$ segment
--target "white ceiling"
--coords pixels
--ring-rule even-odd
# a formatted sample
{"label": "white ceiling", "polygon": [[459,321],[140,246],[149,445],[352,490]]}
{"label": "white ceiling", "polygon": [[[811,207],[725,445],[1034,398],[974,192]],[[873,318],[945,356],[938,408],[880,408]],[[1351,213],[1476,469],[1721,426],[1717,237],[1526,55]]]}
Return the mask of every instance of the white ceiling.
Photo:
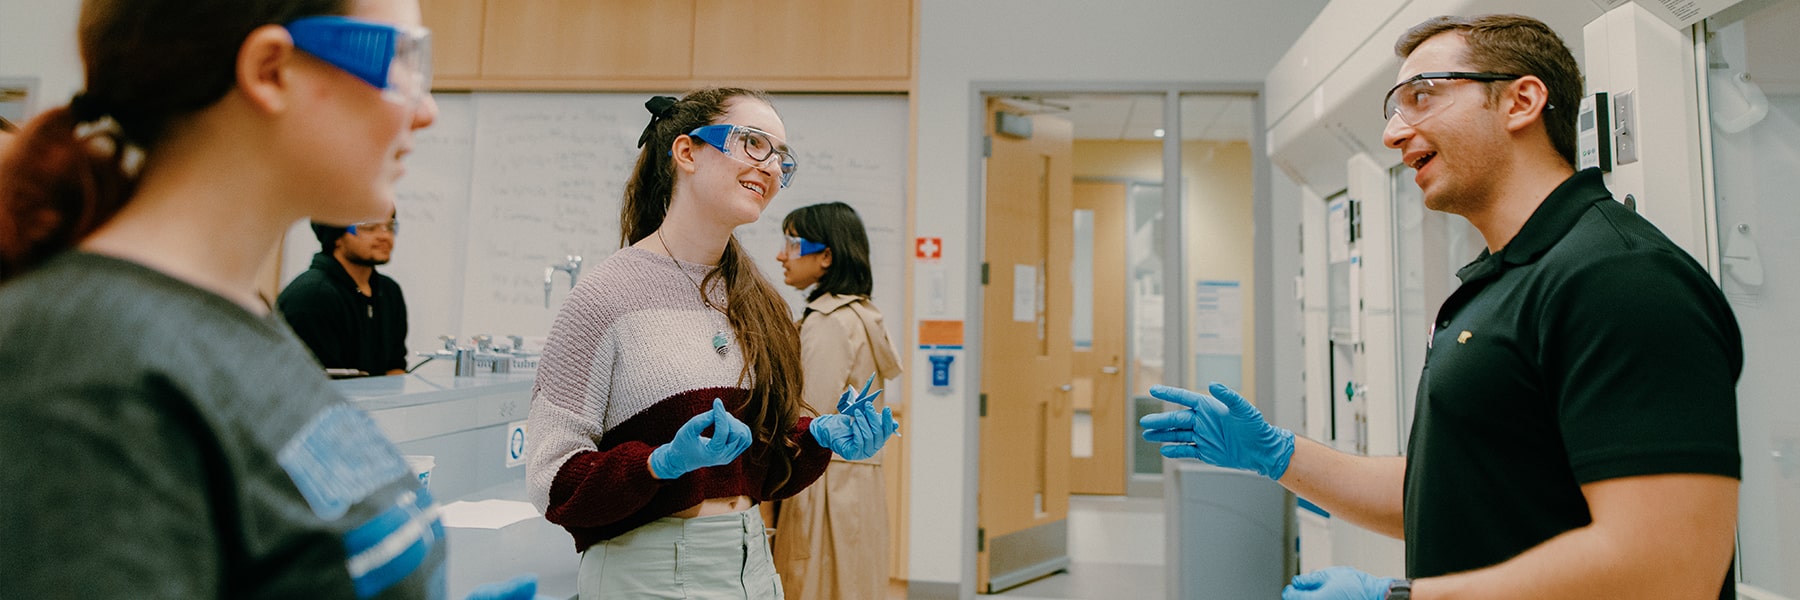
{"label": "white ceiling", "polygon": [[[1043,96],[1018,103],[1019,108],[1034,109],[1028,112],[1048,113],[1073,122],[1075,138],[1079,140],[1155,140],[1154,131],[1163,127],[1163,94],[1072,94]],[[1247,141],[1252,128],[1251,99],[1246,96],[1220,95],[1189,95],[1182,98],[1183,139],[1187,141]]]}

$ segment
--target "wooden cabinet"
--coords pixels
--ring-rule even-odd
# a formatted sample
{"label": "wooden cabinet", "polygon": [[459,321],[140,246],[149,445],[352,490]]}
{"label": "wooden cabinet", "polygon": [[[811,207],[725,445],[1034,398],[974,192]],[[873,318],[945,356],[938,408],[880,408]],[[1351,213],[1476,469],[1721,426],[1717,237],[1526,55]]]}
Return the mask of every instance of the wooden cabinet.
{"label": "wooden cabinet", "polygon": [[767,0],[752,2],[741,0],[698,0],[695,23],[694,73],[697,78],[764,79],[908,79],[912,45],[912,3],[907,0]]}
{"label": "wooden cabinet", "polygon": [[484,0],[420,0],[423,23],[432,33],[433,74],[435,79],[472,79],[478,77],[481,71]]}
{"label": "wooden cabinet", "polygon": [[496,90],[675,91],[716,84],[746,85],[776,91],[907,91],[911,86],[916,0],[452,0],[421,0],[424,22],[432,31],[436,90]]}
{"label": "wooden cabinet", "polygon": [[694,0],[488,0],[481,77],[485,79],[566,79],[589,80],[618,79],[689,79],[692,69]]}

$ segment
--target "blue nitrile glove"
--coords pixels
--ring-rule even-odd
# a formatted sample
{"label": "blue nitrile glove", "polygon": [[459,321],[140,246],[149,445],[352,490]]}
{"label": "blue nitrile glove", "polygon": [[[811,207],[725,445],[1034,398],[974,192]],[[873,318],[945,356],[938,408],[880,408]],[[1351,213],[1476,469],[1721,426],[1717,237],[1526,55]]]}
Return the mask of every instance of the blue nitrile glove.
{"label": "blue nitrile glove", "polygon": [[823,415],[812,420],[809,429],[819,444],[848,460],[862,460],[872,457],[881,450],[887,439],[897,431],[898,425],[892,414],[891,408],[884,408],[879,414],[874,411],[872,402],[882,391],[877,389],[873,394],[867,393],[870,385],[866,384],[862,394],[852,401],[840,397],[839,406],[841,413]]}
{"label": "blue nitrile glove", "polygon": [[819,444],[848,460],[864,460],[872,457],[882,449],[886,440],[898,430],[898,422],[893,418],[891,408],[884,408],[877,414],[871,405],[864,405],[853,409],[848,415],[843,413],[823,415],[812,420],[809,429]]}
{"label": "blue nitrile glove", "polygon": [[859,403],[871,402],[880,395],[883,390],[876,390],[871,394],[870,389],[875,378],[878,373],[872,373],[866,381],[864,386],[859,393],[853,386],[847,386],[845,392],[840,396],[836,407],[839,413],[847,413],[851,408]]}
{"label": "blue nitrile glove", "polygon": [[1383,600],[1395,579],[1376,577],[1350,567],[1336,566],[1295,576],[1290,586],[1285,588],[1281,600]]}
{"label": "blue nitrile glove", "polygon": [[538,576],[534,573],[527,573],[506,581],[483,584],[470,591],[466,600],[532,600],[537,597],[536,590],[538,583]]}
{"label": "blue nitrile glove", "polygon": [[1209,389],[1211,397],[1180,388],[1157,385],[1149,392],[1156,398],[1186,406],[1190,409],[1147,415],[1140,420],[1145,440],[1166,443],[1161,449],[1162,455],[1172,458],[1196,458],[1217,466],[1250,470],[1277,481],[1286,471],[1295,446],[1293,432],[1268,424],[1258,410],[1227,386],[1214,382]]}
{"label": "blue nitrile glove", "polygon": [[[753,436],[749,427],[728,412],[719,399],[715,399],[712,410],[693,417],[680,428],[672,441],[653,450],[650,457],[650,465],[655,476],[660,479],[673,479],[699,468],[728,464],[752,444]],[[702,433],[709,426],[714,430],[711,438],[703,437]]]}

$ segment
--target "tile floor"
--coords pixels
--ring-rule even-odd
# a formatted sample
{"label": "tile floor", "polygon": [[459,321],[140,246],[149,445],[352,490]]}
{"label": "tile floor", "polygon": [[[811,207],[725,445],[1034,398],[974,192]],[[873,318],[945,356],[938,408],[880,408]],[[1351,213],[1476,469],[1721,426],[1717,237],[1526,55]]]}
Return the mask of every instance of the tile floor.
{"label": "tile floor", "polygon": [[1162,499],[1106,496],[1072,496],[1070,505],[1069,536],[1071,565],[1068,570],[1005,591],[990,597],[1008,600],[1052,600],[1137,598],[1152,599],[1163,598],[1165,593],[1165,531]]}
{"label": "tile floor", "polygon": [[[1066,570],[987,597],[1002,600],[1061,600],[1126,598],[1157,599],[1164,597],[1165,584],[1164,551],[1165,536],[1163,502],[1160,497],[1079,496],[1071,497],[1069,524],[1070,567]],[[904,587],[896,586],[889,595],[889,600],[904,600]]]}

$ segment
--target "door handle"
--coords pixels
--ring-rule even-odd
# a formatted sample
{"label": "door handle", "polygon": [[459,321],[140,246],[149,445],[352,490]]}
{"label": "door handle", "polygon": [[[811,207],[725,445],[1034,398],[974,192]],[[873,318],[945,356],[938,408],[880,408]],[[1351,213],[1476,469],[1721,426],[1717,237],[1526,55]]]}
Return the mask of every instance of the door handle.
{"label": "door handle", "polygon": [[1110,375],[1119,373],[1119,368],[1114,366],[1104,366],[1100,368],[1101,373]]}
{"label": "door handle", "polygon": [[1062,384],[1057,388],[1061,391],[1066,392],[1070,392],[1073,388],[1072,384]]}

